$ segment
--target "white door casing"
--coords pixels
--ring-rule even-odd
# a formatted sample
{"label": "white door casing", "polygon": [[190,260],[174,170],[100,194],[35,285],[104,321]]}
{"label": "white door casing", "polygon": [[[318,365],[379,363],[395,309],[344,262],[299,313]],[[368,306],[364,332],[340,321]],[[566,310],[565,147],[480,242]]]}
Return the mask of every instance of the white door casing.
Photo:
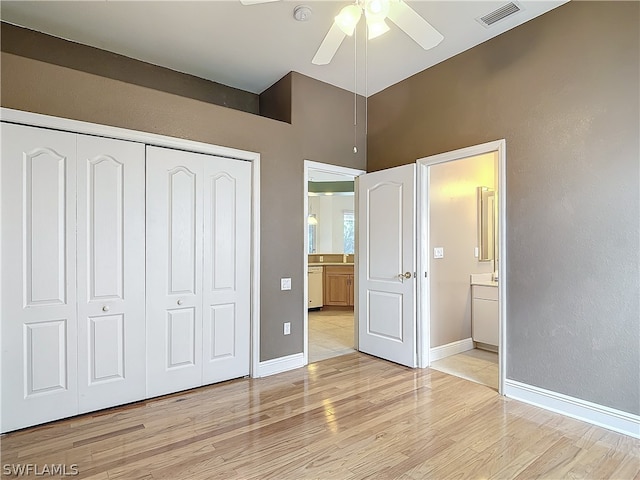
{"label": "white door casing", "polygon": [[76,139],[74,134],[2,123],[2,133],[2,325],[2,432],[75,414],[78,408],[77,379],[76,246],[75,230],[76,212],[75,186],[76,180]]}
{"label": "white door casing", "polygon": [[145,148],[143,144],[91,136],[77,135],[77,176],[78,346],[79,412],[82,413],[142,399],[145,395],[145,323],[144,298],[145,292],[144,235],[145,201],[144,194],[145,176],[144,172]]}
{"label": "white door casing", "polygon": [[356,180],[358,195],[358,220],[359,224],[358,247],[359,290],[358,304],[359,351],[411,367],[416,367],[416,334],[415,225],[415,164],[410,164],[360,176]]}

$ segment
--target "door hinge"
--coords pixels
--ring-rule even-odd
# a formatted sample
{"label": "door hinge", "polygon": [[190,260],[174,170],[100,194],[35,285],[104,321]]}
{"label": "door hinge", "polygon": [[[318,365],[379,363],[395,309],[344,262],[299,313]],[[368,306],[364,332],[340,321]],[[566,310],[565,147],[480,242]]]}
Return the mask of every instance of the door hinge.
{"label": "door hinge", "polygon": [[426,270],[424,273],[424,277],[427,278],[428,277],[428,273]]}

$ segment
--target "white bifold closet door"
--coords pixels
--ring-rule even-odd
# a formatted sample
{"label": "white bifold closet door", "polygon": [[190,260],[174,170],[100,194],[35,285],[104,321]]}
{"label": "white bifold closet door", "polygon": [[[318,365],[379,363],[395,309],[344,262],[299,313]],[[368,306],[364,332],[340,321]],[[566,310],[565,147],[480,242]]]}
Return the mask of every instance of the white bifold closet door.
{"label": "white bifold closet door", "polygon": [[144,394],[144,146],[137,144],[38,128],[2,123],[1,183],[2,187],[2,254],[1,365],[2,401],[1,432],[8,431],[142,398]]}
{"label": "white bifold closet door", "polygon": [[144,178],[145,153],[143,144],[118,140],[77,135],[77,268],[79,413],[83,413],[145,398],[145,320],[144,301],[145,289]]}
{"label": "white bifold closet door", "polygon": [[1,160],[2,194],[2,396],[2,432],[78,414],[77,364],[76,259],[75,255],[76,201],[75,195],[76,171],[76,137],[72,134],[2,123],[2,156]]}
{"label": "white bifold closet door", "polygon": [[250,359],[250,258],[251,166],[248,162],[163,148],[147,146],[147,258],[147,395],[151,397],[216,382],[248,375]]}

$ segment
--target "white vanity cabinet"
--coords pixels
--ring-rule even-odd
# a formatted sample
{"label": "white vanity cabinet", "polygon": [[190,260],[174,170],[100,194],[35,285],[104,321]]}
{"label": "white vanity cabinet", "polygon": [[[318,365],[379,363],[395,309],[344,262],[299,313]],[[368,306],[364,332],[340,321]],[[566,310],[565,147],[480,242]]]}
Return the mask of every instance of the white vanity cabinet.
{"label": "white vanity cabinet", "polygon": [[499,317],[498,286],[472,284],[472,341],[492,346],[498,347],[499,343]]}

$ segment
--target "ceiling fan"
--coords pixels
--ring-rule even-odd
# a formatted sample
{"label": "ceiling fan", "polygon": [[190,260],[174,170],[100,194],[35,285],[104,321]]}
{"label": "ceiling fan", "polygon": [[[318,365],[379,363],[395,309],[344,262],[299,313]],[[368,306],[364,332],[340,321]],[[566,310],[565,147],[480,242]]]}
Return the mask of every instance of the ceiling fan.
{"label": "ceiling fan", "polygon": [[[335,18],[333,23],[312,60],[312,64],[323,65],[330,63],[345,37],[352,36],[359,21],[364,13],[366,21],[368,34],[368,39],[374,39],[390,30],[385,20],[390,20],[395,24],[424,49],[428,50],[438,45],[444,38],[442,34],[402,0],[355,0],[352,4],[345,6]],[[241,0],[241,4],[248,5],[272,2],[277,0]]]}

